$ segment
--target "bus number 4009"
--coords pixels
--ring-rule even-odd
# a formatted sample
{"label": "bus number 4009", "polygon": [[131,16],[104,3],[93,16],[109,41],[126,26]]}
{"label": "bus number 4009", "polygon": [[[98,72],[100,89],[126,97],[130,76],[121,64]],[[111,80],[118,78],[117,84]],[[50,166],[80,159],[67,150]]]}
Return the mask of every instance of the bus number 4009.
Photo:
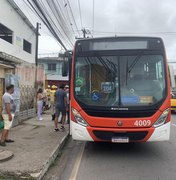
{"label": "bus number 4009", "polygon": [[151,125],[151,121],[149,120],[137,120],[134,122],[134,126],[143,127],[150,126]]}

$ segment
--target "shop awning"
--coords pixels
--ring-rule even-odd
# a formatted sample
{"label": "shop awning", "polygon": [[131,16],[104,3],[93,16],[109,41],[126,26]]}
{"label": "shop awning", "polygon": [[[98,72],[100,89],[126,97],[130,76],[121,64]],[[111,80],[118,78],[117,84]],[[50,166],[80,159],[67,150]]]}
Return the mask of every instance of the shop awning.
{"label": "shop awning", "polygon": [[8,65],[9,63],[14,64],[20,64],[25,61],[23,61],[23,60],[8,54],[4,52],[0,52],[0,63]]}

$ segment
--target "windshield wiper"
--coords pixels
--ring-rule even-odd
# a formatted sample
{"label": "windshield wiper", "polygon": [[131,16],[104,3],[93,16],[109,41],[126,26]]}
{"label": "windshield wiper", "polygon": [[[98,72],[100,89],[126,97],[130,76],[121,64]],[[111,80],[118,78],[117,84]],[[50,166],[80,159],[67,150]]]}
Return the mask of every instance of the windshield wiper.
{"label": "windshield wiper", "polygon": [[127,71],[129,74],[139,60],[141,58],[142,54],[141,54],[137,56],[136,57],[133,61],[129,68],[128,69]]}

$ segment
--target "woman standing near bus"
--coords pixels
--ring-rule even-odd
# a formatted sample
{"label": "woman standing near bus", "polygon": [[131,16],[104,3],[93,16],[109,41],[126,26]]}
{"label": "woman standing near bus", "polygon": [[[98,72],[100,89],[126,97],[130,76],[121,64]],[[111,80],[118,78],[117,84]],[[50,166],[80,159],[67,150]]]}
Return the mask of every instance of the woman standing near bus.
{"label": "woman standing near bus", "polygon": [[37,94],[37,112],[38,120],[43,120],[42,115],[43,103],[44,95],[43,97],[43,92],[42,88],[39,88]]}

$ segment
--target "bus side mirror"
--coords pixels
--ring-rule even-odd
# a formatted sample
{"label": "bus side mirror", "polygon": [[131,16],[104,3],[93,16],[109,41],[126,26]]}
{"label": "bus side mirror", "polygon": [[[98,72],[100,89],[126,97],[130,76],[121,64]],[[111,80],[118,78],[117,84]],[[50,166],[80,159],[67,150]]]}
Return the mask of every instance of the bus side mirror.
{"label": "bus side mirror", "polygon": [[71,69],[72,55],[73,54],[72,51],[66,51],[64,55],[64,60],[62,66],[62,76],[64,76],[64,77],[69,75],[70,77]]}
{"label": "bus side mirror", "polygon": [[68,61],[63,61],[62,68],[62,75],[63,77],[68,76],[69,66],[69,65]]}

